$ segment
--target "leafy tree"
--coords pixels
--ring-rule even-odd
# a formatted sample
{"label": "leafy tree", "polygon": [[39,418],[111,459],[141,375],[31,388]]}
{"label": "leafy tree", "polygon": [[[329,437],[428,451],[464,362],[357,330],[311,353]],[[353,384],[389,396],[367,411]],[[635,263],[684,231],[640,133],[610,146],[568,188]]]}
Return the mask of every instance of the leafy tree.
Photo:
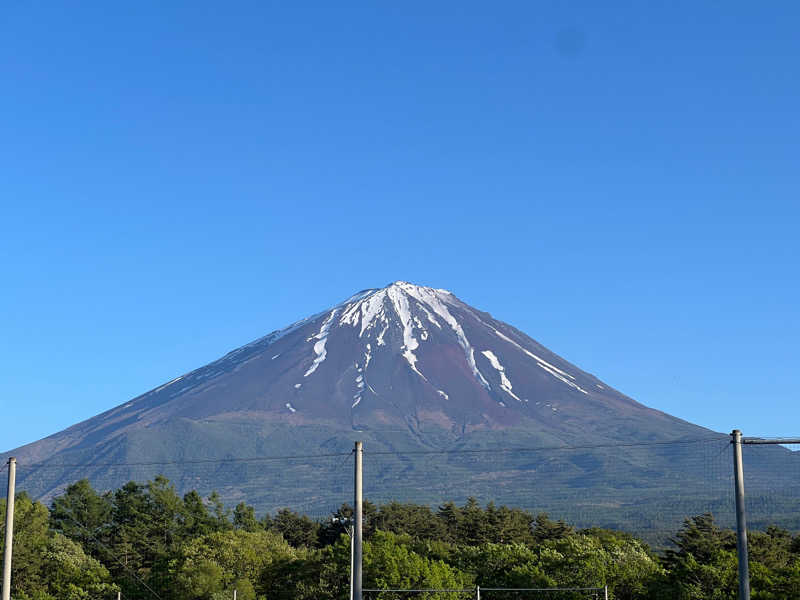
{"label": "leafy tree", "polygon": [[[497,543],[519,543],[531,544],[537,541],[532,533],[534,518],[529,512],[504,506],[498,508],[492,502],[484,509],[480,506],[475,498],[469,498],[463,507],[458,507],[452,501],[440,506],[437,515],[437,521],[442,532],[438,538],[461,544],[474,545],[488,542]],[[544,514],[547,526],[551,524]],[[547,539],[544,535],[540,539]]]}
{"label": "leafy tree", "polygon": [[[364,544],[364,575],[365,587],[384,588],[424,588],[455,589],[464,588],[472,584],[472,577],[441,561],[430,560],[414,552],[409,548],[410,538],[386,532],[376,531],[370,542]],[[422,594],[420,598],[435,600],[450,598],[448,594]],[[381,597],[389,598],[388,594]]]}
{"label": "leafy tree", "polygon": [[504,506],[498,508],[491,502],[486,509],[487,517],[491,526],[492,536],[491,541],[497,543],[517,543],[530,544],[534,543],[533,532],[534,517],[528,512],[517,508],[511,508]]}
{"label": "leafy tree", "polygon": [[787,567],[793,562],[792,537],[788,531],[775,526],[770,526],[764,532],[754,531],[748,535],[748,548],[750,560],[763,565],[771,569],[779,569]]}
{"label": "leafy tree", "polygon": [[549,540],[557,540],[573,534],[575,530],[573,527],[567,524],[562,519],[556,522],[551,520],[546,512],[536,514],[533,525],[533,533],[532,535],[534,543],[540,543]]}
{"label": "leafy tree", "polygon": [[455,503],[451,501],[440,506],[437,513],[437,520],[441,523],[444,530],[444,541],[459,542],[459,536],[461,517],[461,509]]}
{"label": "leafy tree", "polygon": [[227,589],[238,579],[246,579],[252,583],[261,580],[262,572],[277,560],[294,557],[294,551],[278,533],[265,531],[249,532],[241,530],[217,532],[191,540],[182,547],[171,565],[178,585],[189,598],[211,598],[215,592]]}
{"label": "leafy tree", "polygon": [[183,537],[189,539],[211,533],[216,530],[217,523],[208,510],[201,496],[194,489],[183,496],[183,509],[180,517],[181,521]]}
{"label": "leafy tree", "polygon": [[342,544],[337,543],[320,550],[297,549],[295,556],[279,557],[266,569],[262,571],[262,576],[258,587],[265,592],[268,600],[332,600],[348,597],[349,581],[349,541]]}
{"label": "leafy tree", "polygon": [[[95,559],[86,555],[80,545],[61,534],[48,530],[49,517],[47,508],[39,502],[34,502],[23,492],[16,497],[14,516],[14,559],[12,563],[12,596],[24,600],[74,600],[107,597],[118,590],[111,582],[109,572]],[[5,523],[0,526],[0,552],[4,538]],[[5,500],[0,502],[0,514],[5,514]]]}
{"label": "leafy tree", "polygon": [[537,551],[522,544],[498,544],[490,543],[477,546],[463,546],[456,552],[452,562],[461,570],[475,574],[475,584],[485,587],[550,587],[554,585],[554,580],[543,572],[541,562]]}
{"label": "leafy tree", "polygon": [[217,491],[213,491],[208,497],[208,504],[210,508],[210,512],[212,517],[212,523],[215,531],[224,531],[232,529],[233,526],[230,520],[230,510],[226,509]]}
{"label": "leafy tree", "polygon": [[[237,592],[237,600],[256,600],[256,594],[255,589],[251,581],[247,578],[240,577],[235,580],[231,586],[231,588]],[[224,600],[229,600],[231,596],[227,595]]]}
{"label": "leafy tree", "polygon": [[[15,497],[14,512],[14,537],[12,569],[12,594],[24,597],[46,588],[45,574],[43,567],[43,557],[49,541],[48,530],[49,510],[42,504],[34,501],[23,491]],[[4,549],[5,531],[5,519],[3,518],[0,527],[0,550]],[[4,498],[0,503],[0,515],[5,516],[6,502]]]}
{"label": "leafy tree", "polygon": [[292,546],[296,548],[303,547],[314,547],[317,543],[320,525],[305,515],[300,515],[288,509],[281,509],[269,523],[269,529],[282,535],[285,540]]}
{"label": "leafy tree", "polygon": [[94,490],[87,479],[83,479],[68,486],[64,494],[53,500],[50,511],[50,527],[54,530],[77,542],[94,557],[102,556],[101,546],[107,541],[108,528],[110,524],[112,507],[110,493],[100,494]]}
{"label": "leafy tree", "polygon": [[397,502],[392,502],[378,508],[374,521],[375,528],[384,531],[400,534],[407,534],[417,539],[426,540],[441,540],[445,535],[445,527],[442,521],[436,517],[429,506],[409,503],[405,504]]}
{"label": "leafy tree", "polygon": [[129,571],[138,572],[148,567],[152,557],[148,535],[150,527],[150,508],[145,487],[135,482],[130,481],[117,490],[113,496],[110,538],[112,543],[113,554],[119,557],[123,568]]}
{"label": "leafy tree", "polygon": [[49,540],[42,558],[43,579],[46,583],[46,593],[57,600],[83,600],[87,598],[112,598],[119,589],[111,580],[110,572],[97,560],[85,554],[80,545],[60,534],[54,534]]}
{"label": "leafy tree", "polygon": [[149,481],[146,486],[148,505],[148,531],[151,542],[157,542],[158,554],[164,554],[171,549],[176,542],[182,537],[180,529],[180,517],[183,512],[183,503],[174,486],[166,477],[159,475],[153,481]]}
{"label": "leafy tree", "polygon": [[676,598],[682,600],[714,600],[732,598],[738,593],[737,561],[735,536],[732,531],[719,529],[711,514],[704,514],[685,520],[684,525],[673,541],[677,549],[667,551],[664,556],[663,563],[667,570],[667,577],[656,589],[659,598]]}
{"label": "leafy tree", "polygon": [[485,543],[489,541],[493,538],[493,523],[474,497],[470,497],[464,506],[460,511],[460,515],[457,521],[456,532],[456,538],[460,544],[475,545]]}
{"label": "leafy tree", "polygon": [[259,522],[255,516],[255,511],[253,507],[248,505],[241,501],[234,509],[233,518],[233,525],[234,529],[252,532],[263,529],[263,525]]}

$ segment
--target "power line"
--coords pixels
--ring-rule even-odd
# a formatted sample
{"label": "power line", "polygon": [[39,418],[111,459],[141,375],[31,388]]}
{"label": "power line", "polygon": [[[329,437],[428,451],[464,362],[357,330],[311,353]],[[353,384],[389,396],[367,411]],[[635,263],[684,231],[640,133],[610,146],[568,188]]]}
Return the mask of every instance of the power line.
{"label": "power line", "polygon": [[561,450],[571,450],[605,448],[615,448],[649,446],[660,446],[676,444],[689,444],[722,440],[719,436],[691,439],[650,442],[615,443],[580,445],[547,446],[527,448],[467,449],[449,450],[394,451],[376,451],[370,452],[365,450],[365,454],[374,455],[397,455],[395,456],[446,454],[481,454],[504,453],[516,453]]}
{"label": "power line", "polygon": [[297,455],[259,457],[239,457],[215,459],[197,459],[162,461],[124,462],[110,462],[106,463],[96,462],[74,463],[59,463],[55,464],[42,462],[24,465],[24,468],[69,468],[92,467],[114,467],[137,466],[154,466],[200,464],[215,464],[272,461],[309,459],[339,457],[348,457],[352,452],[340,453]]}

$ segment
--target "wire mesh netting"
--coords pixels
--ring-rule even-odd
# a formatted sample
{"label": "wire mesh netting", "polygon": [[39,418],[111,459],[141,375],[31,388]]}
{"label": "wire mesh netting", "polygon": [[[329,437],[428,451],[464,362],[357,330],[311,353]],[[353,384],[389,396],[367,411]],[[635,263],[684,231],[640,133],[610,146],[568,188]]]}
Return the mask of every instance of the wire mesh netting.
{"label": "wire mesh netting", "polygon": [[269,513],[285,507],[314,518],[323,518],[343,503],[352,500],[353,469],[351,451],[326,454],[302,454],[289,456],[170,461],[141,463],[132,462],[122,463],[92,462],[84,464],[75,463],[17,464],[17,487],[21,490],[41,490],[31,496],[47,504],[63,492],[70,483],[87,478],[98,491],[116,490],[129,481],[145,483],[159,476],[167,478],[180,494],[194,490],[204,497],[215,491],[224,503],[231,507],[244,501],[256,507],[260,514]]}
{"label": "wire mesh netting", "polygon": [[[203,570],[181,572],[175,565],[192,553],[192,537],[204,532],[191,516],[199,501],[208,519],[221,519],[243,531],[248,531],[247,517],[264,524],[285,517],[281,532],[295,547],[331,544],[338,594],[346,598],[350,548],[340,537],[352,525],[345,505],[353,502],[353,450],[340,449],[326,454],[112,463],[99,461],[52,464],[17,464],[17,491],[46,490],[29,496],[49,507],[59,506],[61,525],[86,551],[109,569],[113,584],[97,597],[118,591],[130,599],[169,598],[185,582],[177,580]],[[448,506],[506,506],[548,515],[576,528],[604,528],[630,533],[657,549],[665,549],[688,518],[710,512],[720,527],[735,528],[732,446],[729,437],[717,435],[706,439],[528,448],[463,448],[446,451],[430,450],[390,451],[365,445],[363,460],[364,499],[373,507],[365,512],[365,525],[380,507],[393,502],[414,503],[431,510],[430,516],[446,513]],[[763,530],[772,525],[794,532],[800,531],[800,446],[746,444],[743,448],[745,495],[749,530]],[[72,484],[86,478],[111,507],[103,522],[91,522],[92,514],[74,512],[71,504],[59,504]],[[518,590],[482,588],[481,599],[546,598],[578,600],[596,597],[602,588],[575,590]],[[441,598],[475,598],[477,589],[468,587],[448,590],[367,590],[364,599]],[[272,594],[277,598],[292,597],[292,571],[280,574],[287,582],[256,581],[264,589],[283,589]],[[213,598],[219,600],[236,588],[236,579],[226,572],[218,576],[226,582]],[[257,546],[273,542],[253,538],[251,553],[273,552],[275,547]],[[4,500],[7,489],[7,464],[0,465],[0,494]],[[378,520],[366,534],[365,561],[370,562],[370,546]],[[31,510],[32,503],[20,500],[17,511]],[[236,556],[224,570],[237,571]],[[16,539],[23,549],[29,540],[25,535]],[[328,537],[323,543],[320,536],[327,526]],[[280,517],[282,509],[290,509],[292,514]],[[291,521],[305,514],[306,522]],[[26,528],[36,519],[26,518]],[[252,512],[240,511],[240,503]]]}
{"label": "wire mesh netting", "polygon": [[[602,527],[627,531],[659,545],[673,535],[687,517],[710,512],[721,526],[735,526],[731,445],[727,435],[707,439],[666,442],[532,448],[466,449],[451,451],[371,451],[367,444],[364,451],[364,498],[377,505],[393,501],[418,503],[436,508],[448,502],[462,504],[472,497],[482,505],[491,503],[547,513],[553,519],[561,519],[578,527]],[[101,462],[46,464],[17,464],[17,489],[28,490],[33,498],[48,504],[72,483],[86,477],[98,491],[115,490],[130,480],[144,484],[160,475],[167,478],[180,494],[195,489],[203,498],[215,491],[228,508],[246,500],[261,515],[286,508],[319,520],[327,518],[344,503],[353,503],[353,452],[344,450],[328,454],[134,463]],[[800,528],[796,497],[800,489],[800,453],[783,446],[745,445],[743,455],[748,518],[752,528],[762,528],[773,524],[795,531]],[[6,477],[2,477],[0,487],[5,495]]]}
{"label": "wire mesh netting", "polygon": [[[89,590],[89,598],[122,598],[136,600],[168,599],[200,585],[195,579],[217,577],[215,598],[227,598],[240,582],[233,574],[242,568],[252,571],[251,580],[259,582],[256,566],[275,555],[294,556],[293,546],[315,546],[321,526],[328,525],[330,538],[337,539],[345,525],[331,523],[331,516],[353,497],[353,453],[347,451],[327,454],[214,460],[169,461],[148,463],[30,464],[17,462],[17,485],[15,549],[14,589],[26,594],[26,587],[43,586],[41,574],[32,575],[24,561],[35,553],[34,561],[46,569],[48,557],[57,551],[71,555],[97,577],[108,581]],[[211,553],[214,561],[223,566],[219,573],[206,573],[208,561],[196,559],[196,554]],[[37,496],[26,493],[26,483],[49,490]],[[4,472],[0,489],[4,506],[9,482]],[[81,546],[71,546],[53,533],[64,534]],[[49,508],[51,533],[47,534],[48,521],[45,506]],[[253,508],[254,500],[260,502],[258,512]]]}
{"label": "wire mesh netting", "polygon": [[462,504],[472,497],[482,506],[491,502],[525,509],[534,513],[545,512],[553,519],[563,520],[580,528],[601,527],[629,532],[656,544],[662,544],[675,533],[687,517],[711,512],[721,525],[730,526],[734,524],[732,461],[730,439],[719,436],[711,439],[669,442],[541,448],[417,453],[365,453],[364,466],[365,496],[376,503],[413,501],[438,506],[450,501]]}
{"label": "wire mesh netting", "polygon": [[770,526],[776,526],[794,532],[800,531],[800,444],[775,445],[771,444],[756,444],[744,443],[742,450],[746,514],[748,529],[763,530]]}

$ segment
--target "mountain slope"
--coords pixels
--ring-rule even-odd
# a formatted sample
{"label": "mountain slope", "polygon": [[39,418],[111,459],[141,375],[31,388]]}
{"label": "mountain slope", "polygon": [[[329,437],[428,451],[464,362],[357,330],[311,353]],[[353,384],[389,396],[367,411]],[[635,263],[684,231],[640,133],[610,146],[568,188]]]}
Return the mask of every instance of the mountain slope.
{"label": "mountain slope", "polygon": [[516,329],[466,305],[449,292],[398,282],[381,289],[363,291],[334,307],[253,342],[208,365],[177,378],[125,404],[19,451],[39,461],[53,453],[100,442],[179,419],[201,420],[230,418],[246,413],[266,422],[294,425],[319,424],[350,430],[406,429],[425,438],[425,430],[440,429],[455,439],[478,429],[533,428],[569,442],[574,436],[608,439],[672,439],[685,435],[698,435],[700,428],[639,404],[562,359]]}
{"label": "mountain slope", "polygon": [[614,502],[622,502],[619,490],[643,488],[645,481],[657,481],[655,496],[678,480],[702,482],[704,474],[679,447],[665,453],[656,445],[640,456],[614,456],[600,448],[576,456],[563,454],[505,466],[502,476],[495,456],[479,460],[433,459],[421,452],[459,449],[626,444],[698,439],[725,441],[725,437],[638,403],[553,353],[517,329],[467,305],[448,291],[396,282],[384,288],[361,291],[336,306],[270,334],[98,416],[12,452],[20,460],[20,487],[48,498],[72,480],[89,475],[98,487],[114,487],[129,478],[144,480],[162,471],[182,488],[220,489],[228,500],[246,499],[262,508],[301,503],[316,507],[348,500],[348,470],[325,466],[312,473],[309,460],[267,468],[263,463],[222,467],[218,459],[347,452],[355,438],[365,440],[367,451],[402,452],[404,456],[388,455],[372,479],[375,497],[441,501],[425,482],[435,477],[446,495],[450,485],[477,475],[485,483],[469,485],[489,499],[531,503],[531,473],[549,472],[548,483],[573,490],[593,485],[613,489]]}

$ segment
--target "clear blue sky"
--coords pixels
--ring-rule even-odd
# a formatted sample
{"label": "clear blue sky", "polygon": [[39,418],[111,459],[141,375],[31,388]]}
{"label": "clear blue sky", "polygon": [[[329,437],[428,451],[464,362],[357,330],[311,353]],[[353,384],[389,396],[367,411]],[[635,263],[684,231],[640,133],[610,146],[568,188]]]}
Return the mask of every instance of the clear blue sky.
{"label": "clear blue sky", "polygon": [[496,2],[328,3],[88,2],[6,2],[0,14],[0,356],[0,451],[31,442],[108,409],[253,339],[365,289],[400,279],[443,288],[523,330],[561,355],[643,403],[722,432],[739,426],[747,435],[800,435],[799,199],[800,195],[800,6],[795,2]]}

